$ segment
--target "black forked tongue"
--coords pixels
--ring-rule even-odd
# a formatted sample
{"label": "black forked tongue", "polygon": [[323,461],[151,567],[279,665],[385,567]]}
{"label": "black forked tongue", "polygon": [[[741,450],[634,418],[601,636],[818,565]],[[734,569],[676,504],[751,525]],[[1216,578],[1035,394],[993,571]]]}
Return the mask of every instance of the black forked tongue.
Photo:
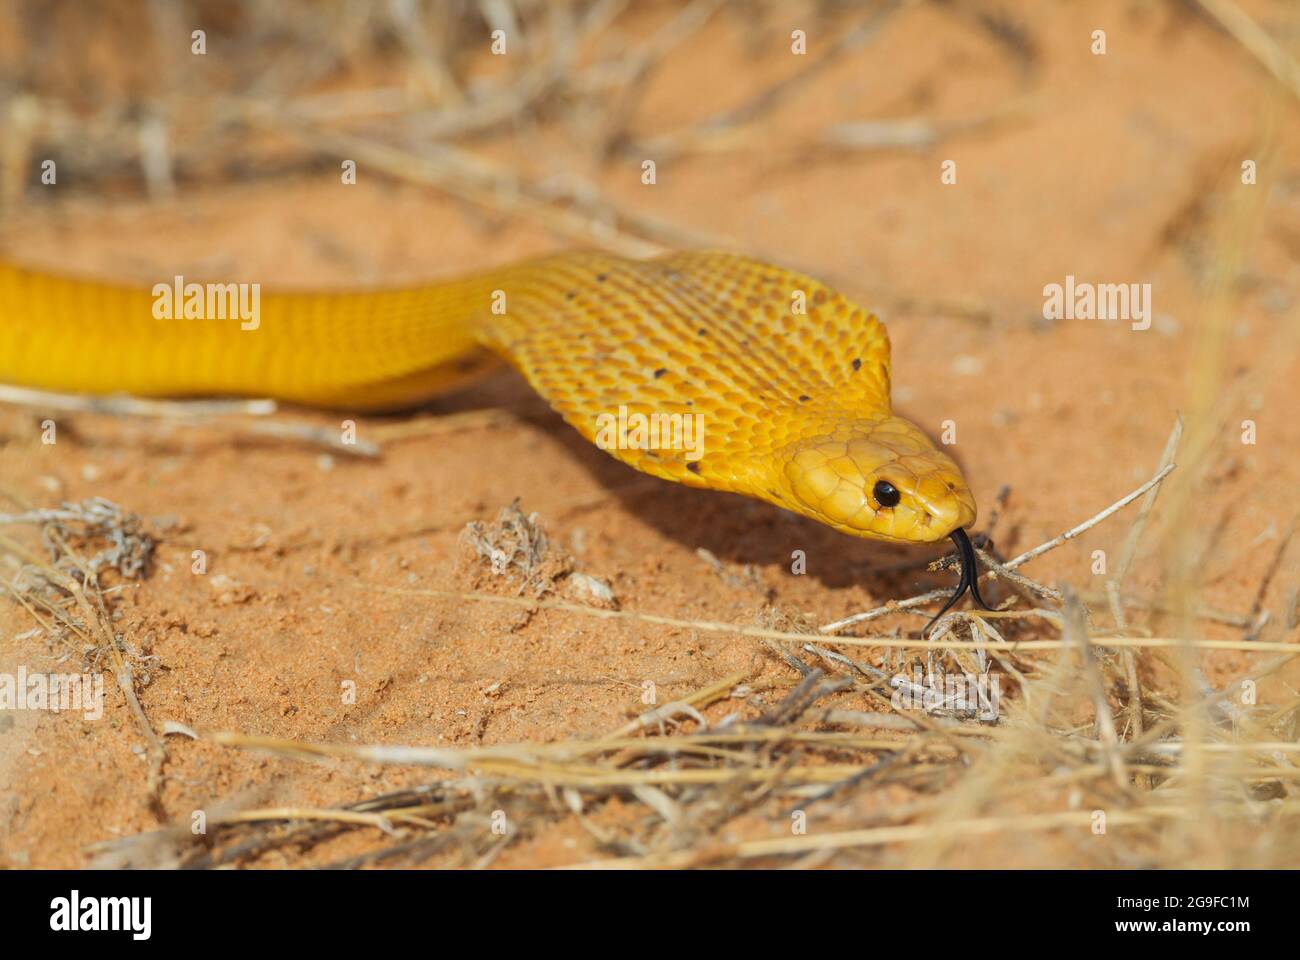
{"label": "black forked tongue", "polygon": [[984,610],[991,610],[980,594],[978,586],[978,567],[974,548],[964,528],[957,528],[949,535],[957,549],[961,567],[959,584],[956,590],[940,611],[927,625],[926,631],[969,591],[978,605]]}

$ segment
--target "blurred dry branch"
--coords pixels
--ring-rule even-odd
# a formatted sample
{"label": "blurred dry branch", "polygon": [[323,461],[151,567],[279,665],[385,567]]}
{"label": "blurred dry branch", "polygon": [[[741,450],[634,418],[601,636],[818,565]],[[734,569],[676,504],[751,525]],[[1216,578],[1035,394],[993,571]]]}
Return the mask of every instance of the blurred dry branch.
{"label": "blurred dry branch", "polygon": [[1300,99],[1300,64],[1273,36],[1238,5],[1230,0],[1192,0],[1206,16],[1231,36],[1253,57],[1287,90],[1296,97]]}
{"label": "blurred dry branch", "polygon": [[[723,21],[743,29],[752,57],[788,53],[790,10],[781,0],[697,0],[642,6],[622,0],[489,0],[451,4],[427,0],[258,4],[254,0],[150,2],[127,0],[86,9],[71,0],[18,0],[0,12],[0,217],[29,205],[74,197],[109,200],[140,193],[161,201],[209,184],[335,172],[341,160],[353,160],[363,172],[431,188],[488,213],[488,230],[506,221],[537,224],[565,243],[645,258],[672,249],[722,249],[790,264],[829,281],[858,283],[861,277],[835,277],[826,263],[800,263],[797,251],[758,249],[749,239],[651,213],[598,185],[607,167],[651,160],[662,167],[693,152],[731,150],[765,154],[782,149],[762,136],[764,122],[837,64],[863,55],[901,13],[924,5],[918,0],[813,0],[798,11],[816,39],[818,55],[794,58],[794,67],[738,103],[728,103],[725,88],[702,107],[702,118],[666,131],[655,131],[646,98],[660,72],[695,52],[705,33]],[[797,159],[830,151],[931,147],[945,138],[987,131],[1022,114],[1028,101],[1017,98],[962,119],[872,119],[851,115],[783,148]],[[987,322],[999,312],[994,305],[915,295],[876,281],[871,296],[889,309],[971,317]],[[1028,34],[1001,15],[961,10],[981,28],[1024,49]],[[43,161],[55,161],[62,191],[40,189]],[[507,56],[490,54],[493,30],[504,30]],[[194,30],[203,29],[207,54],[194,54]],[[129,63],[113,56],[124,46],[139,52]]]}
{"label": "blurred dry branch", "polygon": [[[263,4],[239,0],[218,6],[197,0],[113,4],[86,10],[66,2],[16,4],[0,12],[7,41],[0,50],[0,113],[6,132],[0,158],[0,213],[40,197],[38,162],[53,159],[61,182],[107,194],[132,185],[161,200],[192,184],[335,168],[341,157],[393,178],[430,186],[494,212],[530,219],[572,242],[639,257],[682,247],[746,249],[740,240],[652,217],[600,193],[593,177],[504,164],[479,149],[498,141],[527,143],[544,124],[559,125],[572,145],[586,151],[591,172],[620,155],[667,162],[690,146],[758,120],[841,57],[864,47],[893,14],[916,0],[881,0],[860,11],[830,1],[813,5],[832,47],[745,103],[722,111],[690,129],[648,138],[632,133],[638,105],[656,71],[704,29],[723,5],[722,0],[685,2],[637,40],[619,25],[631,6],[620,0],[499,0],[454,5],[418,0],[384,3]],[[116,36],[138,50],[140,63],[163,64],[162,69],[106,68]],[[751,2],[755,23],[780,16],[776,3]],[[70,49],[86,31],[99,31],[106,48]],[[508,57],[488,54],[494,30],[503,30]]]}

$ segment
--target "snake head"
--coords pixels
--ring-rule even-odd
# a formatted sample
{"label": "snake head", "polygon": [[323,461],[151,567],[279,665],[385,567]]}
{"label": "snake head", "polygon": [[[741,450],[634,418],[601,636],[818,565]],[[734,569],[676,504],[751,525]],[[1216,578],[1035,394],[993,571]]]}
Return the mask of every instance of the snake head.
{"label": "snake head", "polygon": [[840,424],[831,435],[806,437],[784,447],[777,454],[777,468],[787,496],[781,498],[782,505],[848,534],[864,538],[909,543],[935,542],[948,537],[955,530],[972,525],[976,516],[976,503],[959,468],[950,457],[940,451],[918,427],[901,418],[891,417]]}

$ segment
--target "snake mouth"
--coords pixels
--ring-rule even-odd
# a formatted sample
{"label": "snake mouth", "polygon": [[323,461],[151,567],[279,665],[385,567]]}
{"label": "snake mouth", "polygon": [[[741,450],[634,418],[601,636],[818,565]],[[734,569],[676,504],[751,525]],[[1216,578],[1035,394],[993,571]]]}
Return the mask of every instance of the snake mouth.
{"label": "snake mouth", "polygon": [[957,589],[926,627],[927,630],[969,591],[980,608],[987,610],[993,610],[983,599],[978,589],[978,566],[975,550],[964,528],[958,526],[949,535],[956,547],[960,562],[960,579]]}

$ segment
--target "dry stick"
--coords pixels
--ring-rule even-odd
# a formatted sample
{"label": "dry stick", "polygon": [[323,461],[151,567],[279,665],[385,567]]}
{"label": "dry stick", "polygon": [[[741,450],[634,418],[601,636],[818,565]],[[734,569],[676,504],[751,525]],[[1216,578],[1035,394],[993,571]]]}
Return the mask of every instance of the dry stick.
{"label": "dry stick", "polygon": [[[1150,479],[1136,489],[1087,520],[1044,543],[1006,562],[1003,566],[1008,569],[1014,569],[1029,561],[1042,555],[1089,530],[1156,486],[1176,467],[1171,463],[1162,468]],[[821,626],[819,630],[824,633],[830,633],[856,623],[877,619],[888,614],[921,606],[934,600],[949,597],[951,590],[940,589],[898,601],[892,601],[880,607]]]}
{"label": "dry stick", "polygon": [[184,419],[233,414],[263,416],[275,413],[277,408],[275,401],[268,399],[228,400],[159,400],[116,394],[102,396],[45,391],[0,384],[0,401],[26,406],[60,411]]}
{"label": "dry stick", "polygon": [[43,410],[57,410],[119,416],[150,417],[181,421],[208,420],[210,424],[248,433],[302,442],[353,456],[371,458],[379,456],[379,446],[367,441],[344,442],[338,430],[305,423],[276,420],[231,423],[212,419],[233,415],[264,417],[276,413],[278,404],[272,399],[227,400],[158,400],[121,395],[101,396],[52,392],[0,385],[0,402],[7,402]]}
{"label": "dry stick", "polygon": [[574,209],[559,207],[544,188],[519,176],[516,172],[445,144],[430,147],[421,155],[394,146],[346,134],[316,129],[303,129],[279,122],[284,118],[255,116],[251,119],[274,124],[270,129],[291,134],[323,151],[353,158],[396,178],[432,186],[486,208],[532,218],[560,234],[629,257],[649,257],[674,247],[734,249],[740,245],[727,238],[684,229],[667,221],[621,208],[593,192],[573,199]]}
{"label": "dry stick", "polygon": [[[134,690],[133,673],[118,647],[95,575],[85,565],[81,558],[63,543],[65,553],[76,562],[86,582],[95,587],[98,613],[87,600],[84,586],[60,570],[37,559],[20,544],[0,535],[0,546],[16,556],[23,557],[47,579],[70,595],[82,614],[86,630],[79,628],[62,608],[46,602],[46,609],[92,647],[106,647],[113,662],[113,673],[130,711],[146,741],[150,765],[149,786],[152,802],[160,803],[161,769],[165,759],[165,746],[152,727]],[[10,584],[8,592],[47,632],[52,633],[50,625],[41,618],[22,591]]]}
{"label": "dry stick", "polygon": [[1270,612],[1264,608],[1265,599],[1269,589],[1282,568],[1284,558],[1300,524],[1300,513],[1294,515],[1284,534],[1280,538],[1272,559],[1257,587],[1251,610],[1249,631],[1245,634],[1247,639],[1252,639],[1260,635],[1270,618]]}
{"label": "dry stick", "polygon": [[1300,99],[1300,64],[1271,36],[1237,5],[1229,0],[1195,0],[1205,13],[1238,42],[1270,72],[1274,78],[1294,95]]}
{"label": "dry stick", "polygon": [[[912,717],[888,713],[833,709],[829,709],[819,718],[822,723],[830,725],[857,726],[895,731],[902,733],[916,733],[917,726]],[[951,732],[972,735],[976,730],[965,726],[958,720],[945,717],[931,717],[930,719],[939,727]],[[978,732],[990,735],[982,727]]]}
{"label": "dry stick", "polygon": [[1035,595],[1054,600],[1060,601],[1062,597],[1061,591],[1048,587],[1010,569],[984,550],[976,547],[976,555],[987,569],[998,578],[1008,580],[1014,587],[1020,587],[1028,599],[1032,602]]}
{"label": "dry stick", "polygon": [[[663,27],[636,48],[585,69],[572,83],[575,93],[597,95],[613,90],[618,92],[601,104],[607,129],[602,132],[605,154],[609,153],[612,145],[627,139],[626,126],[638,112],[636,106],[653,84],[649,81],[653,72],[661,67],[667,54],[701,29],[721,6],[720,0],[697,0],[685,7]],[[610,130],[612,118],[616,125]]]}
{"label": "dry stick", "polygon": [[[1128,633],[1126,620],[1123,613],[1122,585],[1136,556],[1137,548],[1160,490],[1160,486],[1154,486],[1146,493],[1123,545],[1114,576],[1105,584],[1118,634]],[[1122,655],[1129,694],[1128,711],[1134,736],[1140,736],[1143,730],[1141,690],[1135,653],[1131,650],[1124,650]],[[1160,469],[1173,466],[1184,425],[1182,416],[1178,414],[1161,456]]]}
{"label": "dry stick", "polygon": [[[69,591],[80,608],[86,623],[99,629],[101,643],[108,648],[114,663],[117,682],[132,713],[145,738],[150,762],[150,790],[155,802],[161,804],[161,770],[166,758],[165,746],[153,728],[134,690],[134,677],[130,666],[120,651],[95,573],[87,567],[80,556],[74,553],[63,544],[67,555],[73,558],[82,573],[83,583],[78,583],[68,576],[64,589]],[[85,584],[91,585],[95,592],[97,610],[91,606],[86,596]]]}
{"label": "dry stick", "polygon": [[[1265,216],[1263,194],[1235,191],[1222,215],[1214,240],[1215,255],[1207,282],[1203,308],[1189,366],[1190,432],[1186,462],[1192,464],[1196,474],[1169,494],[1173,497],[1171,535],[1166,543],[1168,562],[1166,593],[1178,610],[1179,632],[1191,631],[1190,611],[1203,579],[1204,552],[1210,545],[1197,535],[1197,505],[1193,481],[1206,482],[1217,459],[1214,448],[1223,435],[1216,425],[1240,399],[1239,387],[1229,371],[1226,356],[1232,319],[1238,308],[1240,278],[1250,269],[1251,251],[1260,235]],[[1207,711],[1199,708],[1189,694],[1201,688],[1198,660],[1191,649],[1180,647],[1168,663],[1185,695],[1170,711],[1184,740],[1190,745],[1178,767],[1184,781],[1188,806],[1199,824],[1211,815],[1214,804],[1211,762],[1203,749],[1214,727]],[[1223,839],[1214,831],[1200,834],[1201,840],[1193,840],[1194,828],[1176,831],[1182,835],[1176,840],[1204,857]],[[1268,136],[1262,149],[1265,159],[1274,156],[1277,150]],[[1282,339],[1292,324],[1283,324],[1275,337]]]}
{"label": "dry stick", "polygon": [[[1149,516],[1159,493],[1159,486],[1152,488],[1146,493],[1137,515],[1128,533],[1111,582],[1115,584],[1117,592],[1135,560],[1138,544],[1147,524]],[[1172,470],[1175,464],[1174,459],[1183,433],[1184,423],[1182,416],[1178,415],[1165,445],[1158,468],[1161,471]]]}
{"label": "dry stick", "polygon": [[[696,708],[707,705],[727,695],[750,674],[750,670],[743,670],[725,678],[676,701],[676,704],[685,704]],[[653,710],[648,710],[609,734],[610,738],[617,736],[626,736],[644,728],[657,721],[656,713],[664,708],[660,707]]]}
{"label": "dry stick", "polygon": [[[1278,753],[1289,754],[1300,753],[1300,743],[1293,741],[1260,742],[1246,743],[1208,743],[1195,745],[1195,749],[1203,749],[1210,753],[1226,754],[1245,753],[1260,753],[1265,754]],[[1145,745],[1138,749],[1129,751],[1136,756],[1144,755],[1179,756],[1189,745],[1182,741],[1161,741]]]}
{"label": "dry stick", "polygon": [[[396,122],[404,123],[407,132],[422,142],[483,134],[511,122],[523,126],[532,118],[527,116],[549,97],[572,86],[577,54],[587,41],[606,25],[614,10],[591,10],[576,28],[566,20],[552,24],[547,36],[545,60],[525,63],[523,69],[492,84],[485,84],[474,93],[471,101],[457,104],[439,103],[434,109],[412,111],[408,92],[396,89],[377,105],[380,112],[388,114],[383,120],[390,127]],[[339,94],[318,95],[287,102],[288,114],[304,120],[333,121],[348,119],[336,108]],[[526,38],[523,49],[540,48],[539,44]],[[560,5],[552,5],[551,12],[564,10]]]}
{"label": "dry stick", "polygon": [[1064,638],[1077,648],[1082,660],[1085,678],[1092,697],[1097,729],[1114,782],[1121,792],[1127,792],[1129,785],[1119,747],[1119,737],[1106,695],[1103,681],[1096,659],[1096,651],[1085,642],[1087,634],[1087,620],[1085,610],[1071,591],[1066,594],[1066,616],[1064,622]]}
{"label": "dry stick", "polygon": [[801,70],[770,85],[740,105],[715,114],[700,123],[647,140],[628,143],[627,152],[640,156],[652,156],[663,160],[672,159],[699,142],[753,122],[776,107],[794,91],[835,63],[843,55],[868,42],[902,9],[913,4],[913,0],[900,0],[882,5],[858,24],[837,34],[834,40]]}
{"label": "dry stick", "polygon": [[[505,749],[464,750],[403,746],[308,743],[214,731],[206,737],[213,743],[247,749],[264,750],[291,757],[350,758],[376,763],[458,770],[475,769],[481,776],[506,778],[543,784],[593,788],[664,784],[712,784],[745,781],[765,782],[793,777],[812,783],[834,782],[861,770],[860,764],[835,764],[761,768],[705,767],[678,769],[618,769],[570,761],[550,762],[542,755],[526,752],[531,745],[518,745]],[[877,740],[862,749],[885,751],[904,749],[906,741]],[[631,741],[636,750],[647,750],[656,744],[655,738]],[[789,731],[780,730],[781,740],[787,739]]]}
{"label": "dry stick", "polygon": [[781,660],[789,667],[804,678],[808,677],[815,669],[807,665],[787,649],[769,639],[763,639],[763,646]]}
{"label": "dry stick", "polygon": [[535,417],[523,413],[497,408],[484,408],[444,414],[410,416],[397,421],[375,424],[367,428],[367,434],[374,437],[386,447],[392,443],[413,439],[422,439],[435,435],[503,426],[523,426],[533,422],[547,422],[548,418],[540,415]]}
{"label": "dry stick", "polygon": [[823,146],[853,151],[892,150],[927,150],[952,137],[979,132],[1019,117],[1027,116],[1039,108],[1039,97],[1021,97],[979,115],[962,119],[936,120],[923,116],[884,120],[840,123],[831,125],[822,132],[820,142]]}
{"label": "dry stick", "polygon": [[[606,774],[614,769],[582,762],[584,758],[606,754],[616,758],[628,750],[639,754],[694,755],[746,762],[753,760],[750,755],[713,746],[717,744],[748,745],[756,744],[803,743],[840,750],[853,749],[870,752],[924,748],[927,744],[910,741],[866,737],[852,733],[792,730],[784,727],[738,726],[718,732],[649,738],[626,737],[602,740],[543,743],[520,743],[484,748],[452,749],[401,746],[313,743],[219,731],[206,734],[209,740],[227,747],[264,751],[297,759],[310,756],[356,759],[371,763],[431,767],[458,770],[472,769],[506,771],[508,775],[527,779],[536,771],[553,771],[568,763],[571,770],[589,774]],[[971,739],[992,737],[991,729],[953,726],[944,732]]]}
{"label": "dry stick", "polygon": [[[1202,604],[1198,604],[1194,611],[1194,617],[1198,619],[1244,629],[1252,625],[1255,621],[1247,615]],[[1121,597],[1124,609],[1169,613],[1178,612],[1166,600],[1129,597]],[[1108,592],[1095,591],[1081,591],[1080,596],[1090,603],[1111,603]]]}
{"label": "dry stick", "polygon": [[660,246],[601,223],[597,218],[575,211],[561,208],[537,197],[535,188],[526,191],[520,178],[505,171],[489,168],[485,162],[472,160],[462,152],[445,146],[429,151],[430,156],[420,156],[392,146],[367,140],[352,135],[312,130],[297,131],[280,126],[281,131],[297,132],[300,138],[321,150],[354,159],[397,179],[432,186],[449,194],[467,199],[479,206],[533,219],[559,234],[584,243],[595,243],[618,254],[634,257],[648,257],[663,251]]}
{"label": "dry stick", "polygon": [[[795,854],[813,850],[826,850],[913,842],[941,837],[987,836],[995,834],[1071,828],[1087,831],[1092,828],[1093,812],[1080,810],[1037,815],[968,819],[937,823],[901,825],[764,840],[757,840],[711,848],[703,853],[689,852],[588,862],[571,865],[568,869],[615,869],[695,866],[731,858],[744,859]],[[1107,814],[1107,826],[1141,826],[1158,819],[1183,817],[1184,811],[1176,806],[1149,806],[1136,811],[1112,811]]]}
{"label": "dry stick", "polygon": [[[1229,699],[1239,696],[1242,683],[1248,680],[1258,682],[1275,673],[1300,654],[1300,644],[1293,644],[1290,651],[1272,659],[1244,676],[1236,678],[1225,683],[1223,690],[1209,695],[1201,695],[1199,699],[1190,704],[1192,708],[1204,710],[1219,706]],[[1177,729],[1179,725],[1176,718],[1172,717],[1145,731],[1141,738],[1135,739],[1125,745],[1125,749],[1130,751],[1135,748],[1149,744],[1163,742],[1163,738]],[[1176,709],[1176,705],[1170,703],[1162,698],[1157,698],[1170,710]],[[1214,745],[1201,745],[1208,749]]]}
{"label": "dry stick", "polygon": [[[594,754],[614,754],[627,749],[661,754],[703,752],[715,755],[727,752],[707,749],[710,745],[762,743],[788,741],[870,750],[893,750],[906,746],[906,741],[864,737],[859,734],[829,731],[802,731],[764,725],[739,723],[729,726],[695,733],[646,738],[623,735],[592,740],[518,743],[466,748],[402,746],[369,744],[318,743],[227,731],[210,731],[197,737],[225,746],[266,751],[292,757],[331,757],[459,770],[491,762],[506,763],[572,762]],[[953,726],[952,734],[974,738],[990,738],[998,732],[992,727]],[[741,755],[731,752],[732,759],[742,759]]]}
{"label": "dry stick", "polygon": [[425,819],[397,809],[382,814],[323,808],[280,807],[247,810],[212,818],[209,822],[214,825],[271,821],[323,821],[374,826],[386,833],[393,834],[395,821],[408,822],[435,829],[436,824]]}
{"label": "dry stick", "polygon": [[[536,113],[538,103],[559,86],[561,93],[573,86],[574,67],[570,53],[578,51],[592,32],[605,26],[613,14],[608,4],[594,6],[578,30],[562,19],[560,29],[552,28],[552,57],[539,65],[524,58],[524,69],[495,85],[483,85],[488,93],[465,105],[453,77],[448,76],[448,97],[429,110],[413,110],[411,91],[392,87],[352,94],[327,94],[286,101],[283,89],[307,89],[331,66],[330,36],[309,36],[301,41],[313,49],[320,48],[320,67],[311,76],[295,78],[286,85],[256,84],[242,96],[215,96],[209,99],[207,121],[196,136],[179,145],[178,164],[211,153],[217,137],[227,132],[252,110],[266,111],[269,104],[289,119],[345,120],[356,113],[345,100],[365,97],[362,109],[385,114],[388,130],[402,121],[406,132],[418,142],[481,133],[513,121],[524,126],[529,109]],[[32,118],[50,115],[58,117],[49,124],[59,130],[77,130],[76,156],[127,155],[118,159],[119,165],[136,164],[139,152],[138,135],[125,144],[121,131],[128,129],[113,115],[99,122],[108,143],[87,142],[87,126],[54,100],[40,101],[30,97]],[[178,111],[182,105],[174,100],[151,112]],[[97,162],[95,175],[116,173],[116,168]],[[542,47],[526,37],[523,50]],[[567,5],[551,4],[551,11],[567,11]],[[29,164],[14,164],[11,169],[26,169]],[[408,41],[414,34],[398,31]],[[8,147],[23,138],[9,138]],[[412,61],[432,66],[433,60]]]}
{"label": "dry stick", "polygon": [[335,427],[325,427],[312,424],[272,420],[268,421],[254,421],[239,425],[241,429],[253,434],[298,441],[332,450],[347,455],[371,459],[380,457],[380,449],[377,444],[358,437],[345,442],[340,430]]}
{"label": "dry stick", "polygon": [[[781,631],[717,621],[691,620],[637,612],[588,607],[564,601],[535,599],[471,592],[428,589],[419,590],[388,587],[383,585],[343,581],[341,585],[399,596],[430,597],[506,605],[530,609],[551,609],[577,613],[596,618],[631,620],[687,629],[804,643],[809,640],[809,634]],[[1105,636],[1088,638],[1092,646],[1118,648],[1171,648],[1182,646],[1204,650],[1241,650],[1300,653],[1300,643],[1259,642],[1158,637],[1137,638]],[[1062,650],[1071,645],[1058,640],[1036,640],[1032,641],[944,641],[944,649],[1028,651]],[[848,637],[836,636],[827,641],[839,646],[898,648],[930,648],[934,645],[928,640],[890,637]],[[965,616],[990,617],[998,614],[972,611]]]}
{"label": "dry stick", "polygon": [[1006,566],[1013,569],[1080,535],[1106,519],[1156,486],[1175,469],[1176,464],[1170,463],[1160,469],[1152,478],[1130,493],[1088,520],[1067,531],[1056,538],[1030,550],[1007,562]]}
{"label": "dry stick", "polygon": [[29,510],[18,514],[0,514],[0,524],[28,525],[75,521],[79,521],[85,519],[85,514],[78,510],[41,508]]}

